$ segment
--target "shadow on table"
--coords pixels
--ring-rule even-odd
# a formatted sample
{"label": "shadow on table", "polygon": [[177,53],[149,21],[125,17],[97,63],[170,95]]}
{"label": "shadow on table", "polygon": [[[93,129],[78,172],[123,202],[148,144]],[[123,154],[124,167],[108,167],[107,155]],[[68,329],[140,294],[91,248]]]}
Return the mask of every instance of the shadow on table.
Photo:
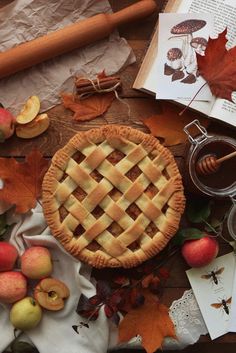
{"label": "shadow on table", "polygon": [[[210,342],[208,343],[201,343],[190,346],[183,350],[163,350],[165,351],[159,350],[155,352],[170,353],[224,353],[235,353],[235,344],[233,343],[221,343],[217,344],[217,343]],[[120,349],[118,350],[114,350],[108,352],[110,353],[145,353],[145,351],[143,350],[131,349]]]}

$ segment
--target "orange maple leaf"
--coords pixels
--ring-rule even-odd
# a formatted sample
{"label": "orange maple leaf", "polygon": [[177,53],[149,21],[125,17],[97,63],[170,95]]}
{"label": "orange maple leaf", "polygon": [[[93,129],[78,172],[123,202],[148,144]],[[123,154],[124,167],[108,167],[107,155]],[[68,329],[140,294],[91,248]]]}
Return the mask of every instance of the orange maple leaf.
{"label": "orange maple leaf", "polygon": [[[162,111],[160,114],[151,116],[142,120],[144,124],[148,127],[152,135],[164,139],[164,145],[169,146],[175,145],[186,142],[188,138],[186,134],[183,130],[184,126],[189,123],[196,118],[196,113],[192,111],[189,111],[180,117],[177,105],[171,104],[165,101],[162,105]],[[210,124],[208,120],[198,116],[198,119],[203,126],[206,127]],[[198,133],[200,131],[195,131]],[[194,136],[194,130],[193,133]]]}
{"label": "orange maple leaf", "polygon": [[146,291],[145,297],[145,301],[143,305],[137,308],[131,310],[126,314],[124,318],[121,322],[119,326],[119,342],[128,342],[132,338],[139,334],[142,338],[142,345],[147,353],[152,353],[162,346],[163,340],[166,337],[171,337],[176,338],[175,333],[174,325],[168,314],[168,309],[165,305],[158,303],[156,297]]}
{"label": "orange maple leaf", "polygon": [[205,51],[205,56],[197,55],[197,60],[199,72],[204,78],[207,82],[210,87],[212,94],[218,97],[226,99],[232,101],[232,92],[236,90],[236,47],[228,50],[225,47],[227,41],[226,37],[227,33],[227,28],[215,39],[209,39],[207,47]]}
{"label": "orange maple leaf", "polygon": [[41,190],[42,180],[50,162],[43,158],[42,154],[37,150],[33,150],[26,158],[24,162],[20,163],[13,158],[0,158],[0,177],[3,181],[3,187],[0,191],[0,199],[6,202],[16,206],[16,212],[20,213],[24,213],[36,206],[37,197],[38,199],[41,194]]}
{"label": "orange maple leaf", "polygon": [[115,94],[112,92],[101,94],[95,94],[85,99],[81,100],[77,99],[73,94],[69,93],[65,93],[61,94],[64,107],[70,109],[75,113],[73,118],[78,121],[82,121],[91,120],[103,114],[107,111],[115,97]]}

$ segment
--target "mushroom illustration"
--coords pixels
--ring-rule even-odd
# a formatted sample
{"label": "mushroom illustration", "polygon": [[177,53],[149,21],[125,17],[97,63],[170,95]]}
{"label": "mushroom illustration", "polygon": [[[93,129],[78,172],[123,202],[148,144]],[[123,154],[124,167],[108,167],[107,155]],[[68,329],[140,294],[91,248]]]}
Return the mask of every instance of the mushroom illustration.
{"label": "mushroom illustration", "polygon": [[190,43],[191,47],[195,49],[195,52],[201,55],[204,55],[205,50],[207,46],[207,40],[205,38],[201,37],[196,37],[192,39]]}
{"label": "mushroom illustration", "polygon": [[[189,65],[193,64],[193,62],[197,60],[196,59],[195,53],[193,49],[190,44],[193,38],[192,32],[193,33],[201,29],[206,25],[206,21],[197,19],[189,19],[177,24],[171,28],[171,34],[175,34],[174,38],[176,37],[183,38],[183,48],[184,64],[189,73],[190,70]],[[192,68],[191,71],[193,70]]]}
{"label": "mushroom illustration", "polygon": [[168,50],[167,55],[167,63],[169,66],[170,67],[175,70],[179,70],[183,68],[183,55],[182,51],[178,48],[172,48]]}

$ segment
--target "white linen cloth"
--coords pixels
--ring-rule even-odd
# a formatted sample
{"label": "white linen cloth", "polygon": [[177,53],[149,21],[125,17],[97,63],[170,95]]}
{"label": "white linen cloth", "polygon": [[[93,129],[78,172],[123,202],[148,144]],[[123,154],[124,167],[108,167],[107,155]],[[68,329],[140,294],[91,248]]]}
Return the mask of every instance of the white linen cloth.
{"label": "white linen cloth", "polygon": [[[8,224],[15,223],[10,236],[10,242],[18,248],[20,254],[23,254],[25,248],[35,245],[41,245],[49,248],[53,259],[53,271],[52,276],[65,282],[70,289],[70,297],[66,300],[66,304],[64,309],[58,312],[44,311],[42,320],[36,328],[27,332],[27,336],[36,346],[40,353],[47,353],[51,351],[58,353],[65,353],[65,351],[72,353],[105,353],[110,348],[141,348],[140,341],[140,337],[136,337],[126,344],[117,345],[117,328],[106,317],[102,308],[97,320],[89,323],[89,328],[84,327],[80,329],[78,334],[72,329],[72,325],[76,325],[85,320],[78,315],[75,310],[81,293],[89,297],[93,296],[96,292],[94,284],[90,277],[91,268],[70,256],[50,234],[43,215],[41,206],[38,204],[35,209],[23,215],[16,215],[11,208],[8,212]],[[207,330],[203,319],[192,291],[185,292],[182,298],[172,303],[170,310],[170,315],[175,325],[178,341],[171,339],[166,339],[164,343],[164,349],[182,349],[188,345],[196,342],[201,334],[206,334]],[[0,351],[4,350],[9,343],[14,339],[13,328],[9,320],[9,312],[10,306],[0,304]],[[6,210],[9,206],[0,202],[0,214]]]}
{"label": "white linen cloth", "polygon": [[[71,327],[75,325],[84,319],[79,317],[75,311],[81,292],[89,297],[95,294],[95,288],[90,279],[90,268],[71,257],[58,243],[50,234],[45,222],[41,207],[38,205],[35,209],[22,216],[11,214],[9,218],[10,222],[18,221],[13,228],[10,239],[10,242],[18,248],[20,254],[22,254],[25,248],[35,245],[40,245],[45,246],[50,249],[54,263],[52,276],[66,283],[70,290],[70,295],[63,310],[56,312],[44,311],[42,320],[36,328],[29,331],[27,335],[37,347],[40,353],[47,353],[51,351],[62,353],[66,350],[71,353],[77,353],[79,348],[80,353],[99,353],[107,351],[109,336],[109,323],[102,310],[96,322],[91,322],[88,329],[83,327],[78,335]],[[1,328],[0,337],[0,352],[14,339],[13,328],[9,320],[9,306],[3,304],[0,308],[0,324]]]}

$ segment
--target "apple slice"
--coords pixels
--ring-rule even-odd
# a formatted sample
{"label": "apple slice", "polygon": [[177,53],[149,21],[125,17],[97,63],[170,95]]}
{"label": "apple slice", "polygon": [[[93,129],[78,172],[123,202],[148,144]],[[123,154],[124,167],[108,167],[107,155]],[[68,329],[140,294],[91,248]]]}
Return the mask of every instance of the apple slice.
{"label": "apple slice", "polygon": [[38,115],[40,108],[40,102],[38,97],[36,96],[31,96],[27,101],[24,106],[19,115],[17,115],[16,120],[17,123],[20,124],[26,124],[30,122]]}
{"label": "apple slice", "polygon": [[57,279],[53,278],[46,278],[42,280],[41,280],[34,290],[34,297],[39,304],[44,308],[52,311],[56,311],[60,310],[64,308],[64,299],[68,298],[70,294],[70,292],[67,286],[61,281]]}
{"label": "apple slice", "polygon": [[33,138],[38,136],[47,130],[49,126],[49,118],[47,114],[46,113],[38,115],[33,121],[32,121],[26,124],[17,125],[16,128],[16,135],[21,138],[27,139],[29,138]]}

